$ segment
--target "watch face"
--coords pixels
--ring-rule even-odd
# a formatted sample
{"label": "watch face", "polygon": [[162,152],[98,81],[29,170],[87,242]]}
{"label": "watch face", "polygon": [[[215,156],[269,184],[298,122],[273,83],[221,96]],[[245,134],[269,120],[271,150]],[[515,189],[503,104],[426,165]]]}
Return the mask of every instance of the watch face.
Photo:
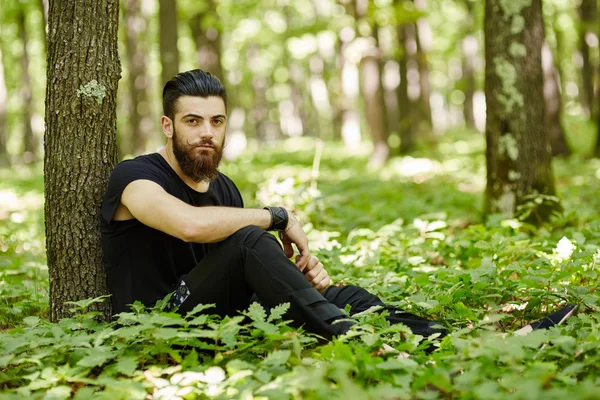
{"label": "watch face", "polygon": [[180,280],[180,281],[171,299],[172,305],[176,307],[180,307],[183,302],[189,297],[190,293],[190,292],[184,280]]}

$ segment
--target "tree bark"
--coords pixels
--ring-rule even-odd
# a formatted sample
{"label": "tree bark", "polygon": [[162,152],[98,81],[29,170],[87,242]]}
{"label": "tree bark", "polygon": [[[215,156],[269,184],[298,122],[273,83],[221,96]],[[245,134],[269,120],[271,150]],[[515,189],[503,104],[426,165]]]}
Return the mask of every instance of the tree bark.
{"label": "tree bark", "polygon": [[140,154],[145,152],[148,139],[148,133],[152,131],[147,127],[152,125],[149,121],[150,105],[148,99],[148,84],[149,80],[146,69],[147,61],[144,41],[140,39],[141,33],[145,31],[146,22],[141,14],[139,0],[123,0],[123,15],[126,38],[125,43],[129,75],[128,79],[130,103],[130,109],[128,114],[130,129],[128,137],[121,147],[125,154]]}
{"label": "tree bark", "polygon": [[546,108],[546,120],[553,156],[567,155],[572,154],[565,137],[561,119],[562,115],[562,101],[560,89],[560,79],[551,50],[545,41],[542,50],[542,65],[544,76],[544,96]]}
{"label": "tree bark", "polygon": [[499,0],[486,0],[485,35],[486,63],[486,87],[487,115],[486,138],[487,181],[484,214],[501,213],[508,217],[517,215],[517,207],[536,197],[543,202],[538,206],[529,208],[530,214],[520,215],[529,222],[538,224],[548,219],[552,212],[560,209],[560,205],[555,197],[554,179],[551,164],[551,151],[549,137],[546,131],[546,115],[544,103],[539,100],[543,98],[543,77],[541,61],[541,52],[544,39],[541,0],[531,0],[531,4],[506,2]]}
{"label": "tree bark", "polygon": [[17,17],[17,23],[19,34],[23,47],[23,53],[21,59],[22,80],[21,95],[23,102],[23,160],[27,163],[34,162],[37,157],[37,153],[38,141],[34,134],[32,126],[33,106],[31,79],[29,68],[30,59],[28,49],[28,44],[29,40],[26,25],[26,13],[24,8],[24,4],[20,4],[18,8]]}
{"label": "tree bark", "polygon": [[7,121],[6,117],[7,111],[7,106],[6,102],[7,98],[7,90],[4,72],[3,55],[3,46],[0,38],[0,167],[5,167],[10,165],[10,159],[7,147],[8,138]]}
{"label": "tree bark", "polygon": [[594,30],[597,29],[597,9],[596,0],[582,0],[579,9],[579,14],[581,19],[579,45],[583,63],[581,72],[582,82],[581,98],[582,104],[587,113],[593,118],[594,102],[594,71],[590,56],[590,47],[586,40],[586,35],[595,34]]}
{"label": "tree bark", "polygon": [[159,0],[160,8],[159,12],[160,34],[160,58],[162,67],[161,76],[162,81],[160,86],[161,90],[164,85],[179,72],[179,54],[177,44],[178,37],[177,22],[177,15],[176,0]]}
{"label": "tree bark", "polygon": [[215,14],[212,19],[213,23],[210,23],[209,17],[215,12],[216,5],[214,0],[207,0],[207,4],[204,12],[199,12],[189,20],[190,28],[194,39],[196,43],[199,68],[211,73],[217,77],[220,81],[224,83],[224,76],[221,61],[222,48],[221,43],[221,38],[222,34],[218,25],[218,18]]}
{"label": "tree bark", "polygon": [[[46,241],[50,284],[50,318],[55,321],[68,315],[70,307],[64,303],[107,294],[105,273],[101,261],[101,241],[99,225],[99,213],[103,194],[111,172],[117,161],[116,128],[116,99],[120,68],[118,53],[118,28],[119,0],[73,0],[69,1],[51,0],[49,14],[46,110],[45,156],[44,160]],[[96,307],[107,315],[110,310],[109,301]]]}

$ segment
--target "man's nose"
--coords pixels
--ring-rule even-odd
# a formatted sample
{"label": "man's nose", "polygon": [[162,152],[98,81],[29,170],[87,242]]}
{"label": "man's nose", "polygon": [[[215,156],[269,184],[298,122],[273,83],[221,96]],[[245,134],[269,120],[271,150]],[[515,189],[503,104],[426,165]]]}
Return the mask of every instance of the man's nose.
{"label": "man's nose", "polygon": [[205,121],[202,125],[200,132],[202,138],[212,138],[214,135],[214,128],[211,124],[210,121]]}

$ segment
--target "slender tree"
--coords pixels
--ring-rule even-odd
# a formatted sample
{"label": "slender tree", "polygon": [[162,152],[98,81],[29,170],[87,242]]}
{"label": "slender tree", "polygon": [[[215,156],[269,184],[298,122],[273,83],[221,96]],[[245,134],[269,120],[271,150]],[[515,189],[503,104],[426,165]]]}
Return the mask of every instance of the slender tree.
{"label": "slender tree", "polygon": [[544,76],[544,96],[546,108],[546,118],[548,134],[549,134],[552,151],[552,155],[556,156],[561,155],[569,155],[571,151],[565,137],[564,131],[561,118],[562,116],[562,99],[560,89],[560,79],[558,71],[555,65],[554,58],[551,50],[545,41],[542,50],[542,64]]}
{"label": "slender tree", "polygon": [[123,0],[122,4],[124,25],[126,36],[125,45],[129,77],[128,82],[129,87],[130,109],[128,115],[130,128],[122,146],[122,151],[126,154],[139,154],[145,151],[149,133],[151,130],[147,128],[149,118],[148,86],[149,78],[146,69],[147,63],[146,50],[141,35],[146,29],[146,22],[141,13],[139,0]]}
{"label": "slender tree", "polygon": [[160,9],[159,11],[160,37],[159,41],[160,45],[160,58],[162,67],[161,78],[162,81],[160,85],[161,90],[165,83],[179,72],[179,54],[177,45],[178,37],[177,10],[176,0],[159,0]]}
{"label": "slender tree", "polygon": [[474,20],[473,14],[474,2],[467,0],[465,3],[467,7],[467,19],[465,25],[466,34],[462,41],[462,68],[464,87],[465,100],[463,110],[464,119],[467,126],[472,129],[476,129],[474,106],[474,99],[476,87],[475,74],[475,68],[478,46],[478,41],[474,34]]}
{"label": "slender tree", "polygon": [[[431,46],[431,29],[429,23],[425,17],[417,19],[415,24],[414,37],[416,45],[416,51],[415,55],[419,73],[419,81],[420,91],[419,104],[422,117],[422,120],[426,122],[430,129],[432,126],[432,115],[430,103],[431,90],[429,76],[429,62],[427,53]],[[425,12],[427,9],[427,0],[412,0],[415,4],[416,9]]]}
{"label": "slender tree", "polygon": [[[55,321],[67,315],[70,308],[65,302],[100,296],[107,293],[105,273],[101,261],[101,242],[99,224],[99,212],[103,194],[111,171],[117,161],[116,128],[116,96],[120,70],[117,45],[119,6],[119,0],[50,0],[49,11],[48,58],[47,67],[46,122],[44,168],[45,184],[45,211],[47,256],[50,279],[50,318]],[[99,306],[104,311],[109,312],[109,303]]]}
{"label": "slender tree", "polygon": [[34,133],[32,125],[33,109],[33,105],[32,84],[29,70],[30,58],[28,49],[29,39],[26,24],[26,12],[24,3],[20,3],[18,7],[17,16],[17,24],[23,48],[23,53],[21,59],[21,69],[22,75],[21,95],[23,102],[23,158],[25,162],[30,162],[35,161],[37,154],[38,141]]}
{"label": "slender tree", "polygon": [[43,17],[41,21],[42,25],[41,27],[42,29],[42,34],[45,52],[47,52],[47,35],[48,13],[48,6],[49,8],[48,0],[38,0],[38,6],[41,11],[43,15]]}
{"label": "slender tree", "polygon": [[398,56],[397,60],[399,68],[400,81],[397,90],[398,118],[398,127],[401,140],[400,151],[402,154],[410,152],[414,148],[415,144],[414,113],[408,93],[408,61],[409,57],[406,45],[406,33],[407,25],[404,23],[397,25],[396,29],[399,46],[398,51]]}
{"label": "slender tree", "polygon": [[514,216],[519,205],[526,203],[530,196],[545,195],[549,197],[539,199],[546,200],[529,215],[529,220],[534,223],[542,222],[561,205],[551,200],[555,193],[553,172],[551,166],[551,150],[546,128],[546,114],[543,100],[543,76],[541,58],[542,45],[544,41],[541,0],[532,0],[521,2],[508,2],[500,0],[486,0],[485,35],[487,123],[486,131],[487,149],[487,181],[484,214],[501,213],[508,217]]}
{"label": "slender tree", "polygon": [[221,27],[216,14],[215,15],[216,4],[215,0],[207,0],[204,5],[199,6],[199,10],[189,21],[190,29],[193,37],[196,43],[198,64],[200,68],[216,76],[222,81],[224,77],[221,61],[222,53],[221,37],[222,37]]}
{"label": "slender tree", "polygon": [[[370,158],[369,163],[374,166],[381,166],[388,159],[390,152],[387,140],[389,132],[388,131],[386,109],[382,79],[382,70],[381,51],[378,45],[377,30],[377,26],[371,26],[371,35],[365,38],[372,44],[364,51],[360,64],[360,74],[361,92],[363,97],[365,117],[374,146],[374,151]],[[358,24],[367,23],[368,0],[356,0],[355,7],[356,15]]]}
{"label": "slender tree", "polygon": [[2,41],[0,37],[0,167],[4,167],[10,165],[10,159],[7,147],[8,137],[7,122],[6,118],[7,114],[7,90],[4,72],[3,57],[3,50]]}
{"label": "slender tree", "polygon": [[581,0],[579,11],[581,22],[580,26],[579,45],[582,61],[581,77],[582,81],[581,88],[581,98],[583,107],[591,117],[593,117],[594,103],[594,69],[591,58],[590,50],[590,46],[588,42],[588,36],[596,34],[598,21],[597,10],[597,0]]}

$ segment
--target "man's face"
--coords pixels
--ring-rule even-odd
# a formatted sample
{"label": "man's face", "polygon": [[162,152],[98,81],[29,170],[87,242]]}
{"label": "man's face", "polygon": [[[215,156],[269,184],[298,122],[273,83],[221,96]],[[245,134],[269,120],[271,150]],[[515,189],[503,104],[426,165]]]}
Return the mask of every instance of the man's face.
{"label": "man's face", "polygon": [[226,124],[226,114],[224,102],[220,97],[212,96],[205,98],[193,96],[182,96],[177,101],[175,107],[175,114],[173,124],[173,151],[176,159],[183,173],[196,182],[214,180],[218,175],[218,166],[222,156],[225,138]]}

